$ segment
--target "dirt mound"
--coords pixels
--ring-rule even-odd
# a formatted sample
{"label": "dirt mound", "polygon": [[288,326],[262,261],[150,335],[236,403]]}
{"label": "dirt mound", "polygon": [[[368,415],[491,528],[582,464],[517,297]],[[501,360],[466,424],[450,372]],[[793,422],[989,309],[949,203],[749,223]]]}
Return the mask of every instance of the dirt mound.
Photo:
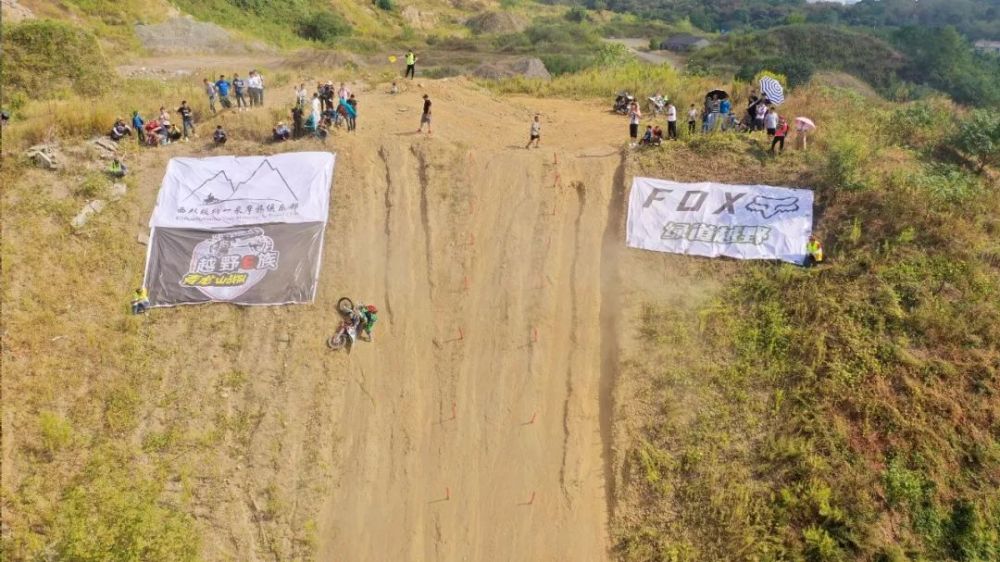
{"label": "dirt mound", "polygon": [[139,24],[135,26],[135,32],[144,48],[155,54],[194,53],[204,52],[219,53],[232,53],[265,52],[271,50],[261,42],[250,43],[240,40],[224,29],[214,24],[199,21],[186,17],[175,17],[161,23],[145,25]]}
{"label": "dirt mound", "polygon": [[546,80],[551,79],[551,75],[541,60],[537,58],[525,58],[510,62],[490,63],[484,63],[471,72],[475,76],[493,80],[515,76],[522,76],[528,78],[534,78]]}
{"label": "dirt mound", "polygon": [[528,23],[526,19],[518,15],[506,12],[497,12],[489,11],[477,15],[466,21],[466,25],[475,33],[479,34],[504,33],[513,33],[522,31],[527,27]]}

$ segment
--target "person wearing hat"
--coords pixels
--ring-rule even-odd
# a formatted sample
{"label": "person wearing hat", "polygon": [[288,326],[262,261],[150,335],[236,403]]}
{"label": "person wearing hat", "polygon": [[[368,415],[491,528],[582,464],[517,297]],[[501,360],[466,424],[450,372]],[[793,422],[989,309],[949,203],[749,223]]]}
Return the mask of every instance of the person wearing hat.
{"label": "person wearing hat", "polygon": [[432,103],[427,93],[422,96],[424,101],[423,105],[423,109],[421,117],[420,126],[417,131],[417,133],[422,133],[424,124],[427,124],[427,133],[431,135],[431,107]]}
{"label": "person wearing hat", "polygon": [[279,121],[273,130],[273,137],[274,141],[279,142],[288,140],[291,136],[291,131],[287,126],[284,121]]}
{"label": "person wearing hat", "polygon": [[807,253],[804,264],[805,267],[811,267],[823,262],[824,259],[823,248],[821,243],[815,235],[810,235],[806,247],[806,253]]}
{"label": "person wearing hat", "polygon": [[375,305],[363,305],[363,304],[358,307],[358,311],[360,318],[360,323],[368,342],[374,342],[373,335],[374,325],[377,323],[377,309]]}

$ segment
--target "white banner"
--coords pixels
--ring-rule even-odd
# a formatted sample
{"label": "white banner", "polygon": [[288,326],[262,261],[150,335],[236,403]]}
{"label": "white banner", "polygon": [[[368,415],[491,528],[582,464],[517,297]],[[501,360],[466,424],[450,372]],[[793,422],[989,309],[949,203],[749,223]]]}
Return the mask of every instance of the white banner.
{"label": "white banner", "polygon": [[627,227],[627,246],[656,251],[713,257],[724,256],[741,259],[776,259],[793,263],[803,263],[806,255],[805,248],[812,230],[813,214],[813,192],[808,190],[756,185],[732,185],[709,182],[699,183],[681,183],[655,179],[635,177],[630,194]]}
{"label": "white banner", "polygon": [[187,158],[173,158],[168,164],[150,223],[150,227],[200,228],[205,229],[256,224],[281,223],[326,222],[335,156],[328,152],[301,152],[249,157],[222,156],[201,159]]}

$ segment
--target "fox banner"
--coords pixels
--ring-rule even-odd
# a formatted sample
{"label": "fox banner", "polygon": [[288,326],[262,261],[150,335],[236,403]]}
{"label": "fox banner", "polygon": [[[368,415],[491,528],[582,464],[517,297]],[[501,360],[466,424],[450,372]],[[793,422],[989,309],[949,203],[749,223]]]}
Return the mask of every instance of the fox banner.
{"label": "fox banner", "polygon": [[152,306],[221,302],[246,305],[273,305],[312,302],[316,292],[335,156],[330,153],[289,153],[265,157],[222,157],[201,159],[179,158],[170,161],[150,223],[151,231],[144,281]]}
{"label": "fox banner", "polygon": [[813,214],[813,191],[762,185],[733,185],[710,182],[700,183],[681,183],[664,180],[635,177],[631,189],[627,222],[627,245],[634,248],[711,257],[725,256],[740,259],[775,259],[798,264],[805,261],[808,238],[812,230]]}

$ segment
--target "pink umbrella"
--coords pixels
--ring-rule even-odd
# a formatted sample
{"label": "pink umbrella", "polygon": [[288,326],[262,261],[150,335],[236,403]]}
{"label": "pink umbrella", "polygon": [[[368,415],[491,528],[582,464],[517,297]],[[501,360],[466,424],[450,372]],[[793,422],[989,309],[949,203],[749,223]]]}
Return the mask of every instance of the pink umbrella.
{"label": "pink umbrella", "polygon": [[796,117],[795,122],[796,130],[800,132],[806,132],[811,131],[816,129],[816,126],[814,122],[808,118],[804,117]]}

